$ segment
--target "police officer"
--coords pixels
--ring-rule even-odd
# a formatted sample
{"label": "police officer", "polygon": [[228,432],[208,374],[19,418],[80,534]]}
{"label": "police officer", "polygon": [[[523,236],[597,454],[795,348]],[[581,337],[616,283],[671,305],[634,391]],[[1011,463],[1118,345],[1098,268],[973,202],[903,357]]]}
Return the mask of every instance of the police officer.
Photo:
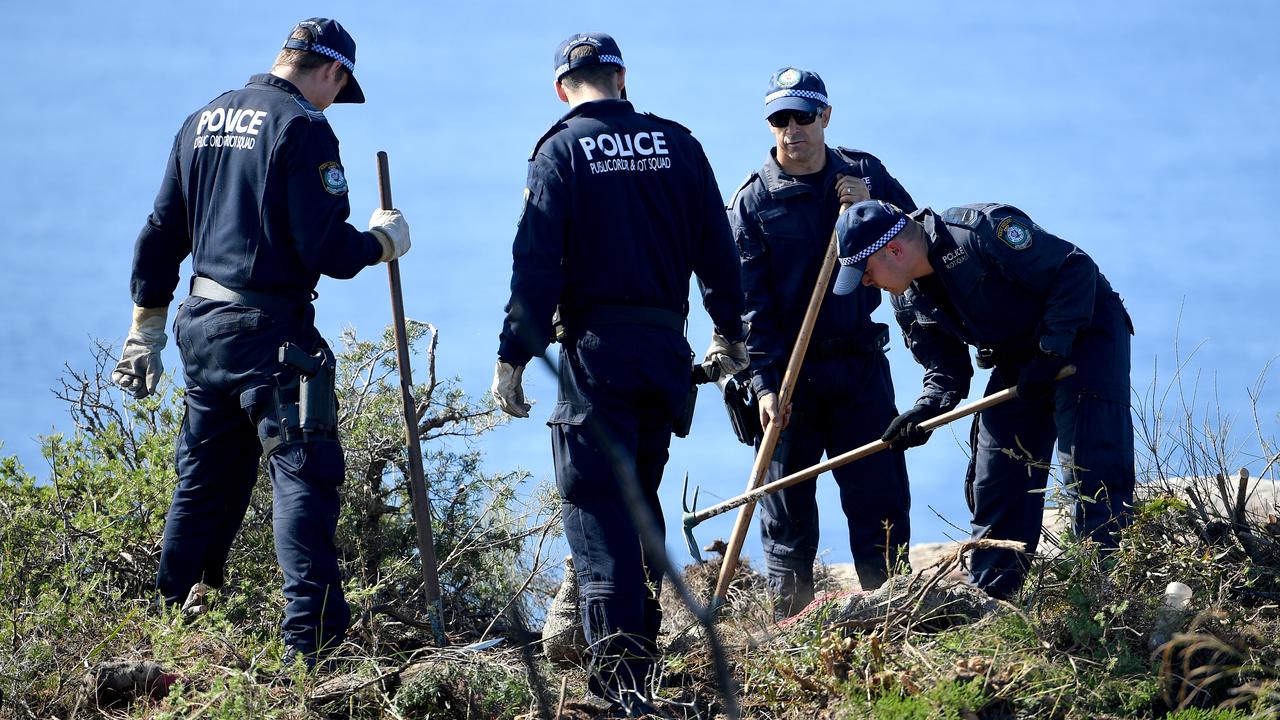
{"label": "police officer", "polygon": [[[858,292],[860,285],[887,289],[909,348],[925,369],[924,391],[914,406],[893,420],[882,437],[900,449],[920,445],[929,438],[918,424],[954,407],[968,393],[972,372],[966,344],[976,346],[981,367],[994,367],[986,393],[1016,386],[1018,398],[979,413],[973,426],[971,460],[966,481],[973,537],[1025,542],[1027,555],[1009,550],[975,550],[970,561],[971,580],[995,598],[1008,598],[1019,589],[1039,538],[1050,454],[1056,439],[1065,489],[1076,497],[1073,528],[1078,537],[1096,540],[1104,551],[1117,547],[1119,531],[1128,523],[1135,479],[1129,376],[1131,322],[1121,300],[1091,258],[1075,246],[1042,229],[1016,207],[998,204],[965,205],[938,214],[927,208],[907,216],[889,205],[872,201],[853,206],[838,222],[841,268],[834,291],[838,294]],[[1076,366],[1076,374],[1058,383],[1053,379],[1068,362]]]}
{"label": "police officer", "polygon": [[362,103],[365,97],[354,76],[355,42],[335,20],[314,17],[296,25],[269,73],[252,76],[246,87],[223,94],[188,117],[177,134],[154,209],[136,241],[131,286],[135,317],[112,380],[139,399],[154,392],[160,373],[166,315],[179,279],[179,263],[193,255],[191,294],[179,305],[173,330],[184,363],[186,411],[176,451],[178,483],[166,521],[157,584],[166,602],[178,604],[199,584],[221,586],[229,548],[246,512],[262,452],[266,451],[273,490],[274,536],[287,602],[282,628],[290,662],[300,656],[309,665],[342,641],[350,616],[341,587],[334,539],[345,463],[336,432],[332,353],[314,326],[313,292],[320,275],[349,279],[367,266],[403,255],[410,247],[408,226],[398,211],[375,211],[367,233],[347,224],[350,206],[337,140],[322,111],[333,103]]}
{"label": "police officer", "polygon": [[[779,386],[801,326],[841,205],[874,197],[914,211],[913,199],[874,156],[860,151],[827,147],[823,135],[833,113],[822,78],[812,71],[786,67],[771,75],[765,99],[765,115],[776,142],[762,168],[748,176],[727,209],[740,255],[748,324],[752,387],[758,399],[761,426],[776,422],[783,428],[768,474],[769,482],[819,462],[824,451],[831,457],[875,439],[896,413],[889,365],[883,353],[888,327],[871,321],[871,313],[880,303],[879,293],[871,289],[823,301],[789,409],[778,407]],[[902,453],[883,453],[834,471],[860,583],[866,590],[880,586],[888,576],[886,561],[904,560],[909,534],[909,489]],[[761,500],[761,524],[767,579],[778,618],[798,612],[813,599],[813,569],[819,538],[815,480],[794,485]]]}
{"label": "police officer", "polygon": [[698,275],[702,300],[726,346],[712,361],[736,372],[747,365],[741,325],[742,299],[738,267],[716,180],[700,145],[682,125],[636,110],[625,99],[626,72],[618,45],[607,33],[583,33],[562,41],[555,53],[555,88],[570,110],[539,140],[529,161],[525,204],[513,246],[512,292],[501,334],[492,392],[501,409],[516,417],[527,417],[530,406],[522,390],[522,374],[530,359],[542,354],[553,337],[553,317],[559,312],[559,400],[550,417],[557,485],[563,501],[563,524],[579,579],[585,634],[592,651],[591,689],[621,712],[644,712],[645,681],[652,664],[661,617],[658,602],[661,574],[646,564],[638,531],[623,500],[630,477],[638,483],[644,512],[660,528],[663,522],[657,494],[673,427],[691,392],[692,353],[683,334],[691,270]]}

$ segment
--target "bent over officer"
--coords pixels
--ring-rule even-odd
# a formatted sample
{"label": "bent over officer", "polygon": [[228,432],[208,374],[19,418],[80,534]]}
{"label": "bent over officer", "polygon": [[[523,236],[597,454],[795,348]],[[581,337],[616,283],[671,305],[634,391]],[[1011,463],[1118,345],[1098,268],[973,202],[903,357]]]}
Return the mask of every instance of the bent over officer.
{"label": "bent over officer", "polygon": [[[825,451],[831,457],[874,440],[896,413],[889,365],[883,353],[888,327],[872,321],[871,312],[880,305],[880,294],[871,288],[823,301],[793,396],[792,408],[778,408],[778,392],[841,206],[873,197],[914,211],[912,198],[875,157],[862,151],[828,147],[823,136],[832,112],[825,85],[817,73],[789,67],[772,74],[765,97],[765,114],[776,142],[762,168],[749,176],[727,209],[740,254],[747,315],[752,387],[759,400],[761,426],[775,422],[783,427],[766,481],[771,481],[816,464]],[[889,563],[905,559],[910,527],[908,478],[902,452],[882,453],[834,471],[860,584],[869,591],[886,581]],[[768,584],[778,618],[798,612],[813,599],[813,567],[819,540],[816,479],[789,487],[761,500],[761,529]]]}
{"label": "bent over officer", "polygon": [[349,279],[365,267],[403,255],[410,246],[408,226],[398,211],[375,211],[367,233],[346,223],[350,208],[338,142],[322,111],[333,103],[362,103],[365,98],[354,76],[355,42],[337,21],[315,17],[297,24],[268,74],[254,75],[245,88],[225,93],[187,118],[177,135],[153,211],[136,241],[131,284],[135,319],[112,380],[139,399],[153,392],[160,375],[166,313],[179,279],[179,264],[190,253],[194,272],[190,294],[179,306],[173,328],[187,384],[186,411],[176,451],[178,484],[166,519],[157,587],[167,602],[180,604],[197,583],[220,587],[229,548],[247,509],[262,453],[267,454],[272,487],[276,553],[284,573],[286,661],[301,657],[309,666],[342,640],[349,622],[334,542],[345,463],[337,435],[332,352],[314,327],[314,291],[320,275]]}
{"label": "bent over officer", "polygon": [[[663,524],[657,493],[675,420],[682,413],[691,389],[692,354],[683,333],[691,271],[699,277],[703,302],[726,346],[712,361],[736,372],[747,365],[741,325],[742,300],[738,266],[715,178],[699,143],[679,124],[636,110],[624,99],[626,73],[617,43],[605,33],[584,33],[565,40],[555,52],[555,88],[570,110],[537,143],[529,164],[524,209],[513,246],[512,291],[500,340],[492,394],[506,413],[526,418],[530,405],[524,398],[521,375],[530,359],[542,354],[553,337],[553,315],[560,320],[559,400],[550,418],[557,485],[563,501],[563,524],[578,575],[585,633],[592,650],[592,690],[622,712],[642,712],[661,618],[658,599],[661,575],[647,566],[631,511],[646,513],[659,528]],[[626,483],[636,481],[643,506],[628,510]]]}
{"label": "bent over officer", "polygon": [[[1008,598],[1019,589],[1039,539],[1050,454],[1056,440],[1066,491],[1076,498],[1073,525],[1076,535],[1096,541],[1105,551],[1117,547],[1119,531],[1128,524],[1135,480],[1129,373],[1132,324],[1119,296],[1086,253],[1042,228],[1015,207],[998,204],[965,205],[937,214],[927,208],[909,216],[890,206],[872,201],[853,206],[838,222],[841,267],[835,293],[856,292],[861,284],[890,291],[896,316],[911,352],[925,368],[924,390],[914,407],[893,420],[882,438],[901,448],[918,446],[929,438],[917,425],[954,407],[968,393],[972,372],[966,344],[977,347],[980,366],[993,368],[986,393],[1016,386],[1017,398],[981,412],[975,419],[966,491],[972,514],[972,537],[1025,542],[1026,554],[1000,549],[974,550],[970,563],[971,581],[996,598]],[[1054,378],[1066,364],[1076,365],[1075,374],[1057,383]]]}

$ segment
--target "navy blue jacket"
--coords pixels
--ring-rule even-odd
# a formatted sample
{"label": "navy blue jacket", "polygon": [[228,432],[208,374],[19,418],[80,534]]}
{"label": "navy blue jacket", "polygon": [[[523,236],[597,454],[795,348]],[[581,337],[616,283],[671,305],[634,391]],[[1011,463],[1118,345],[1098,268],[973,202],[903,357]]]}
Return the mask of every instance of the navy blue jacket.
{"label": "navy blue jacket", "polygon": [[[867,183],[871,198],[889,202],[909,213],[917,208],[911,197],[875,156],[856,150],[827,148],[827,158],[821,183],[822,193],[818,194],[812,186],[785,173],[777,162],[773,149],[761,170],[752,173],[737,191],[727,210],[740,255],[753,383],[756,393],[777,392],[829,244],[840,207],[834,190],[838,174],[860,177]],[[870,314],[881,302],[879,290],[863,287],[844,297],[826,293],[810,342],[857,337],[871,324]]]}
{"label": "navy blue jacket", "polygon": [[229,287],[309,300],[321,274],[347,279],[380,259],[381,247],[371,233],[358,231],[347,222],[350,206],[336,138],[323,113],[305,99],[293,84],[271,74],[254,75],[245,88],[225,93],[187,118],[177,135],[154,209],[136,242],[131,288],[134,303],[142,307],[164,307],[170,303],[179,279],[179,264],[192,253],[194,273]]}
{"label": "navy blue jacket", "polygon": [[576,105],[540,139],[529,162],[524,208],[514,242],[511,295],[500,339],[499,358],[519,367],[544,351],[552,338],[553,316],[558,304],[568,312],[582,312],[601,305],[641,306],[685,313],[691,272],[698,276],[703,303],[720,333],[730,341],[741,341],[742,292],[736,256],[716,181],[701,146],[682,125],[648,114],[638,114],[627,100],[599,100]]}
{"label": "navy blue jacket", "polygon": [[1077,335],[1093,323],[1096,307],[1122,302],[1091,258],[1077,247],[1045,231],[1015,207],[998,204],[972,204],[949,209],[939,216],[927,207],[911,216],[925,227],[929,240],[928,259],[935,273],[915,281],[902,296],[893,296],[891,301],[908,347],[925,369],[923,403],[948,410],[967,395],[973,372],[966,344],[993,350],[997,356],[1027,358],[1038,350],[1070,359]]}

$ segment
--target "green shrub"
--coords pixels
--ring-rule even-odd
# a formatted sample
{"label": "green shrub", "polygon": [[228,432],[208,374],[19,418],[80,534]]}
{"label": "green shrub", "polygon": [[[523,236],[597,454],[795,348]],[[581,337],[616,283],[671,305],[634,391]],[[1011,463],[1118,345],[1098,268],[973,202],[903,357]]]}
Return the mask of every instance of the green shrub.
{"label": "green shrub", "polygon": [[[190,621],[159,607],[153,592],[164,519],[175,483],[174,444],[183,417],[183,392],[165,379],[156,394],[141,401],[124,398],[104,380],[115,361],[107,347],[96,345],[90,372],[68,371],[56,393],[66,403],[74,429],[42,439],[49,479],[40,482],[13,457],[0,458],[0,692],[18,717],[65,716],[81,702],[78,677],[100,660],[149,658],[177,671],[184,681],[158,711],[180,716],[182,707],[207,707],[204,717],[274,716],[304,716],[305,687],[270,694],[260,689],[279,673],[278,625],[283,605],[272,537],[271,492],[264,465],[228,562],[226,586],[210,593],[210,612]],[[489,401],[467,398],[455,380],[435,378],[435,329],[411,322],[411,338],[427,380],[415,386],[441,585],[446,602],[444,620],[455,642],[486,631],[514,631],[507,618],[526,616],[539,604],[530,598],[549,591],[542,554],[531,550],[559,528],[547,489],[528,487],[526,472],[487,472],[471,442],[505,420]],[[402,407],[391,332],[377,342],[361,341],[350,331],[343,334],[337,386],[347,473],[337,542],[356,627],[340,655],[390,663],[432,642],[423,620],[422,574],[409,498]]]}
{"label": "green shrub", "polygon": [[428,666],[407,683],[396,693],[394,703],[396,710],[407,718],[428,718],[444,720],[466,720],[470,718],[485,718],[495,720],[508,720],[528,711],[533,702],[533,696],[523,676],[514,670],[499,665],[485,664],[446,664],[442,663]]}

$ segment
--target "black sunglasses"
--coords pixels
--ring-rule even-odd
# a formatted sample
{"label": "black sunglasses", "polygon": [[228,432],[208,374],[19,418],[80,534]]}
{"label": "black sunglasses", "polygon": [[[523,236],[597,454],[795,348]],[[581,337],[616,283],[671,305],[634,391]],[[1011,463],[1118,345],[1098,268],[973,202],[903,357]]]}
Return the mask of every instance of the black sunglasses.
{"label": "black sunglasses", "polygon": [[796,124],[801,126],[813,124],[822,111],[811,111],[807,112],[795,110],[784,110],[769,115],[767,119],[771,126],[777,128],[784,128],[788,126],[790,120],[794,118]]}

